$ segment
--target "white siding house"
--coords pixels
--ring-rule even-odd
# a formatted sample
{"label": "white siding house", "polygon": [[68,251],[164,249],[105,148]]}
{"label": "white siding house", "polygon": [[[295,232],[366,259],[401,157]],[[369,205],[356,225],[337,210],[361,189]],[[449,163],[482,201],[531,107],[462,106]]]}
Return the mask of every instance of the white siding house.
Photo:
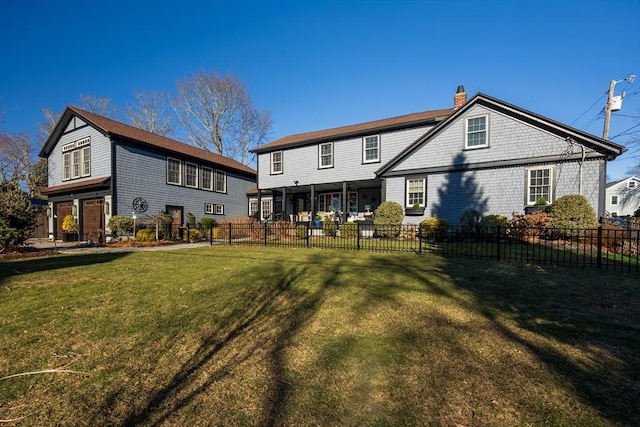
{"label": "white siding house", "polygon": [[606,187],[606,211],[607,215],[612,217],[627,216],[632,216],[640,207],[640,179],[634,176],[608,183]]}

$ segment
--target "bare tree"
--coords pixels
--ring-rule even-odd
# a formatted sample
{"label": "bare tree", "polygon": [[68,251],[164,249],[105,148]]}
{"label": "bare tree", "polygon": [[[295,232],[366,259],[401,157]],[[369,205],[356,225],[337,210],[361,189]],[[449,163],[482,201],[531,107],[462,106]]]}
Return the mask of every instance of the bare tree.
{"label": "bare tree", "polygon": [[174,122],[173,111],[171,108],[171,100],[168,94],[154,91],[155,92],[133,92],[132,94],[135,99],[136,103],[127,107],[124,112],[125,116],[129,119],[132,125],[139,128],[158,135],[166,136],[171,134],[175,127]]}
{"label": "bare tree", "polygon": [[238,78],[228,75],[220,76],[216,73],[207,73],[203,71],[177,83],[177,95],[174,106],[180,121],[192,143],[197,146],[234,159],[246,164],[249,159],[249,149],[256,147],[264,140],[271,126],[270,112],[258,110],[254,105],[246,87]]}
{"label": "bare tree", "polygon": [[116,107],[111,104],[111,98],[98,97],[87,95],[80,95],[80,100],[83,104],[83,106],[87,111],[109,118],[114,119],[118,119],[118,112]]}
{"label": "bare tree", "polygon": [[43,115],[43,120],[36,123],[37,129],[37,138],[38,142],[42,144],[48,139],[59,119],[62,113],[56,112],[45,106],[41,108]]}
{"label": "bare tree", "polygon": [[33,147],[29,140],[28,133],[13,133],[5,132],[0,135],[0,177],[2,181],[26,182],[31,170],[31,160],[33,152]]}

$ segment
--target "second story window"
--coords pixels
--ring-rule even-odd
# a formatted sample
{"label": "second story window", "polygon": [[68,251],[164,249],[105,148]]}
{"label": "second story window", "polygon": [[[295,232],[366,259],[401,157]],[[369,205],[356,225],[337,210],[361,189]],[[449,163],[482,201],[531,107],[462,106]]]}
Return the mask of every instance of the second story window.
{"label": "second story window", "polygon": [[62,145],[63,181],[89,176],[91,175],[91,156],[90,137]]}
{"label": "second story window", "polygon": [[331,142],[329,143],[323,143],[319,145],[319,168],[329,168],[333,167],[333,143]]}
{"label": "second story window", "polygon": [[612,195],[611,198],[611,205],[617,205],[618,203],[618,196],[616,195]]}
{"label": "second story window", "polygon": [[379,142],[380,138],[376,135],[377,136],[368,136],[363,138],[363,163],[372,163],[380,161],[380,151]]}
{"label": "second story window", "polygon": [[204,189],[211,191],[213,190],[213,183],[212,179],[213,175],[213,170],[210,168],[206,167],[202,167],[201,170],[202,177],[201,184],[201,188]]}
{"label": "second story window", "polygon": [[271,174],[282,174],[283,172],[283,162],[282,151],[271,152]]}
{"label": "second story window", "polygon": [[215,186],[214,191],[224,193],[226,193],[227,189],[227,177],[225,172],[216,170],[215,173]]}
{"label": "second story window", "polygon": [[198,188],[198,165],[186,162],[185,165],[185,185],[188,187],[193,187]]}
{"label": "second story window", "polygon": [[487,124],[488,120],[487,116],[479,116],[479,117],[466,118],[465,148],[470,149],[488,147],[488,137]]}
{"label": "second story window", "polygon": [[167,158],[167,184],[181,185],[181,174],[182,162],[179,160],[171,158]]}

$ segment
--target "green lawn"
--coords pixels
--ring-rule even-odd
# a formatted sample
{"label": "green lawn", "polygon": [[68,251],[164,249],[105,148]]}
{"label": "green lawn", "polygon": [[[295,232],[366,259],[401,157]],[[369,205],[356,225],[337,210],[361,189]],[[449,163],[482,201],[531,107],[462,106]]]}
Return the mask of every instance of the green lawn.
{"label": "green lawn", "polygon": [[[311,249],[215,246],[193,250],[57,257],[0,262],[0,378],[22,373],[27,375],[0,379],[0,420],[21,419],[7,425],[191,425],[321,425],[350,426],[373,425],[511,426],[516,425],[640,425],[640,282],[638,275],[593,270],[524,268],[488,262],[425,256]],[[65,372],[35,373],[57,367]]]}

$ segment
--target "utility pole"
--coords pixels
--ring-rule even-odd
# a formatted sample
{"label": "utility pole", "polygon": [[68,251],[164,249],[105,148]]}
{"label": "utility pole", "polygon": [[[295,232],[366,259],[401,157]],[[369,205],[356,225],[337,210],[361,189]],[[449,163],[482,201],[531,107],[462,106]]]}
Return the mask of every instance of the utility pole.
{"label": "utility pole", "polygon": [[607,103],[605,107],[605,116],[604,123],[603,134],[602,138],[606,140],[608,139],[610,120],[612,110],[612,106],[614,90],[616,84],[616,80],[612,80],[609,87]]}
{"label": "utility pole", "polygon": [[[603,133],[603,139],[607,140],[608,139],[610,120],[612,111],[614,111],[614,94],[615,84],[625,81],[628,83],[632,83],[636,77],[635,73],[630,75],[624,79],[618,81],[612,80],[609,87],[607,103],[605,107],[605,117]],[[615,99],[615,112],[621,109],[622,100],[624,96],[624,91],[623,94]]]}

